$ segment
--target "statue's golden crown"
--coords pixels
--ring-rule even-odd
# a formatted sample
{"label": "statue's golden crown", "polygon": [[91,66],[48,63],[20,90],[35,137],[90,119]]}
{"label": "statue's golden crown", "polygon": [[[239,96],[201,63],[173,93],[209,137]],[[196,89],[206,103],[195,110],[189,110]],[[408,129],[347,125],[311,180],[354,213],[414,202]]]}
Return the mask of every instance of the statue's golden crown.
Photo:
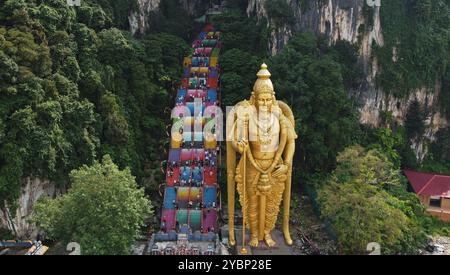
{"label": "statue's golden crown", "polygon": [[263,63],[260,68],[259,72],[257,74],[258,78],[255,83],[253,89],[253,95],[256,96],[259,94],[264,93],[270,93],[274,95],[275,93],[273,85],[270,79],[271,75],[267,68],[268,68],[266,64],[264,63]]}

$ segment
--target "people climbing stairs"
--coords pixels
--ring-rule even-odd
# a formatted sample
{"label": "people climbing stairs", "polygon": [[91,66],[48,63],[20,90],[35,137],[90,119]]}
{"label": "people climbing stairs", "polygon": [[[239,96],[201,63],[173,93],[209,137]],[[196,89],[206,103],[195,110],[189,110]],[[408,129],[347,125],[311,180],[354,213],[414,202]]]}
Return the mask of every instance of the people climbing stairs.
{"label": "people climbing stairs", "polygon": [[207,24],[192,45],[192,55],[184,58],[183,63],[184,68],[180,88],[176,91],[174,108],[172,112],[172,124],[171,139],[166,172],[164,197],[161,218],[161,230],[153,235],[151,242],[151,254],[215,254],[218,232],[218,214],[220,210],[218,183],[218,172],[220,149],[215,132],[217,115],[217,111],[220,105],[218,96],[220,92],[219,85],[220,70],[218,60],[221,46],[220,35],[213,25]]}

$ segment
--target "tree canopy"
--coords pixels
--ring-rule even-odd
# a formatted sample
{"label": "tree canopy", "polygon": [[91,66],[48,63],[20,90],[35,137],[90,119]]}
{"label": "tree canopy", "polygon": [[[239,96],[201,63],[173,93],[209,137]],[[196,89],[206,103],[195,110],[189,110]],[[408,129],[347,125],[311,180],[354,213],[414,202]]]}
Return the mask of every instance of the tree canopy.
{"label": "tree canopy", "polygon": [[102,255],[129,254],[145,218],[149,218],[153,214],[150,201],[145,197],[143,189],[137,187],[134,176],[132,176],[130,169],[121,170],[112,161],[110,156],[106,155],[101,163],[97,162],[90,166],[85,165],[70,173],[71,187],[67,193],[55,199],[45,198],[38,202],[36,206],[34,219],[50,238],[54,238],[66,242],[78,242],[81,247],[81,254],[87,254]]}
{"label": "tree canopy", "polygon": [[[107,154],[122,168],[129,167],[140,182],[159,167],[155,161],[162,158],[165,133],[165,107],[169,105],[170,93],[182,72],[181,63],[189,48],[186,42],[180,37],[165,33],[153,33],[137,39],[128,32],[118,29],[126,27],[127,16],[138,1],[84,1],[81,7],[73,8],[68,6],[65,0],[39,1],[9,0],[0,2],[0,205],[7,201],[12,205],[18,197],[22,177],[27,176],[46,178],[62,185],[67,183],[69,172],[85,164],[91,164],[100,156]],[[153,191],[159,183],[156,178],[148,188]]]}
{"label": "tree canopy", "polygon": [[339,154],[337,168],[328,179],[319,189],[318,196],[322,218],[330,223],[333,231],[337,235],[340,253],[367,254],[367,245],[372,242],[380,243],[383,254],[416,254],[417,248],[425,242],[425,230],[421,227],[424,216],[424,209],[419,206],[418,198],[413,194],[407,192],[403,177],[386,156],[376,150],[366,150],[358,145],[348,148]]}

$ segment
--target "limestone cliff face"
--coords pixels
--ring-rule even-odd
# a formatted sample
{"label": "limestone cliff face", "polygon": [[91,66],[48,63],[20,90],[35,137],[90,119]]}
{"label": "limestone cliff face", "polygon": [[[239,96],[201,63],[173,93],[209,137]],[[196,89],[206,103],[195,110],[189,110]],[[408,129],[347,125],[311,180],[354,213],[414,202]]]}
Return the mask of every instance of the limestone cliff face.
{"label": "limestone cliff face", "polygon": [[151,27],[149,23],[150,22],[149,17],[151,12],[158,10],[161,0],[138,0],[138,10],[131,13],[128,18],[129,19],[130,29],[133,35],[138,34],[144,34]]}
{"label": "limestone cliff face", "polygon": [[[413,141],[413,148],[419,160],[423,159],[427,151],[425,144],[433,140],[437,130],[449,124],[439,111],[439,104],[438,100],[441,84],[437,83],[434,89],[421,88],[411,92],[409,97],[405,99],[398,99],[386,93],[375,85],[375,78],[381,69],[378,65],[377,59],[372,54],[372,44],[384,46],[382,23],[380,17],[380,7],[368,7],[365,0],[325,0],[321,1],[311,0],[286,0],[294,13],[294,22],[288,25],[276,26],[268,16],[264,6],[265,0],[248,0],[247,16],[254,16],[259,19],[266,18],[271,35],[268,42],[269,49],[272,55],[277,53],[296,32],[303,31],[311,31],[328,37],[331,44],[339,40],[344,40],[359,45],[359,61],[365,76],[365,81],[357,90],[348,91],[350,96],[356,99],[359,104],[360,118],[361,122],[375,126],[380,124],[381,112],[391,112],[395,120],[401,124],[404,123],[409,105],[415,98],[428,109],[430,115],[426,120],[427,128],[425,136],[420,140]],[[371,13],[372,18],[367,18],[363,9],[373,9]],[[393,48],[394,58],[397,49]]]}
{"label": "limestone cliff face", "polygon": [[[338,40],[345,40],[354,43],[358,41],[360,26],[367,23],[363,15],[364,0],[339,0],[317,1],[309,0],[305,1],[295,0],[286,0],[294,14],[294,23],[289,25],[279,26],[274,27],[265,8],[265,0],[249,0],[247,10],[248,16],[255,16],[259,19],[264,18],[268,19],[269,28],[273,31],[269,43],[272,54],[278,52],[284,45],[283,41],[287,41],[293,33],[300,31],[313,31],[319,34],[324,34],[330,38],[330,42],[334,42]],[[376,43],[382,44],[383,42],[379,20],[379,8],[375,8],[374,23],[374,29],[369,33],[363,34],[369,38],[374,39]]]}
{"label": "limestone cliff face", "polygon": [[428,116],[425,121],[426,127],[424,136],[420,139],[412,141],[412,148],[416,154],[417,160],[423,160],[427,152],[427,144],[435,140],[435,135],[439,129],[447,127],[448,123],[447,119],[440,113],[439,106],[439,97],[441,90],[441,86],[438,82],[433,90],[425,88],[417,89],[411,92],[408,98],[402,99],[395,98],[391,95],[384,93],[381,89],[377,89],[370,87],[366,90],[359,90],[354,92],[358,93],[359,99],[363,104],[360,110],[360,122],[377,126],[380,124],[380,117],[382,112],[391,112],[393,119],[402,124],[404,123],[409,105],[416,99],[420,104],[426,108],[428,112]]}
{"label": "limestone cliff face", "polygon": [[0,228],[5,228],[16,234],[16,238],[21,239],[35,239],[38,233],[38,229],[35,224],[30,223],[28,219],[29,219],[36,203],[41,196],[47,196],[54,197],[62,193],[63,190],[56,188],[54,184],[46,180],[42,180],[37,178],[32,178],[28,177],[23,179],[21,193],[17,203],[18,207],[15,213],[11,213],[10,208],[7,206],[0,209]]}
{"label": "limestone cliff face", "polygon": [[289,25],[275,26],[268,17],[264,5],[265,0],[249,0],[247,10],[248,16],[255,16],[259,19],[264,18],[268,19],[269,28],[272,34],[269,40],[269,47],[272,54],[276,54],[296,32],[303,31],[312,31],[318,34],[325,35],[329,38],[331,44],[339,40],[344,40],[354,44],[360,42],[360,56],[364,66],[364,70],[368,75],[373,68],[370,63],[372,42],[383,47],[384,42],[380,17],[380,7],[373,7],[373,25],[369,30],[368,25],[368,19],[364,15],[365,0],[337,0],[317,1],[309,0],[305,1],[295,0],[285,0],[289,3],[294,15],[294,23]]}

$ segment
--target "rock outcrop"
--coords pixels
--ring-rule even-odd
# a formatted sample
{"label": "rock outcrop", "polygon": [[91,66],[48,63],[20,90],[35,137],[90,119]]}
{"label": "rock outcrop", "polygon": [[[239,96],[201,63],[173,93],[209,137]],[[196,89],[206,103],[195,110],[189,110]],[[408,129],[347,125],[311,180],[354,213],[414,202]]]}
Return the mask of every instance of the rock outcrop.
{"label": "rock outcrop", "polygon": [[[434,88],[421,88],[410,92],[406,99],[398,99],[384,91],[375,84],[376,76],[381,70],[376,58],[372,53],[372,45],[384,46],[383,28],[380,16],[380,6],[368,6],[366,0],[328,0],[318,1],[308,0],[304,1],[296,0],[286,0],[293,12],[293,22],[278,26],[269,18],[264,4],[266,0],[248,0],[247,15],[254,16],[259,19],[267,19],[270,35],[268,43],[269,52],[273,55],[280,51],[283,47],[295,33],[303,31],[311,31],[329,38],[330,45],[341,39],[359,46],[359,62],[364,73],[365,80],[357,90],[348,90],[349,95],[358,101],[361,122],[375,126],[379,126],[382,113],[391,113],[394,120],[401,124],[404,123],[409,105],[416,98],[428,111],[429,116],[425,122],[427,126],[426,133],[421,139],[412,142],[412,148],[416,153],[417,159],[422,160],[428,151],[425,144],[434,140],[435,134],[440,128],[448,126],[448,122],[439,110],[439,97],[441,86],[438,82]],[[391,49],[394,53],[393,62],[396,58],[396,48]]]}
{"label": "rock outcrop", "polygon": [[150,29],[150,15],[152,11],[158,11],[161,0],[138,0],[138,10],[132,12],[129,16],[129,20],[130,30],[133,35],[139,34],[141,35],[145,33],[146,31]]}
{"label": "rock outcrop", "polygon": [[63,192],[63,190],[56,188],[54,184],[51,181],[28,177],[23,179],[21,193],[19,198],[17,201],[17,208],[15,213],[11,213],[8,206],[2,208],[0,212],[0,227],[8,230],[15,234],[15,237],[19,239],[35,239],[39,232],[39,231],[35,224],[28,222],[36,203],[41,196],[46,196],[55,197]]}

